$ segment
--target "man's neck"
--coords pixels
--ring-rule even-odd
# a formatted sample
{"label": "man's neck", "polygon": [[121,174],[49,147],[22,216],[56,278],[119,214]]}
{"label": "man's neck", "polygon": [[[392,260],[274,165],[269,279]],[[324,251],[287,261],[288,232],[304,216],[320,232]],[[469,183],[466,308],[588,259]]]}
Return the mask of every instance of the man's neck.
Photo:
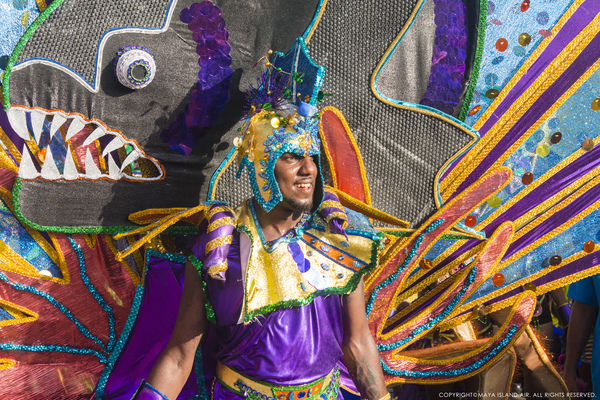
{"label": "man's neck", "polygon": [[293,210],[287,207],[281,202],[278,204],[268,213],[262,209],[255,199],[252,199],[258,220],[261,226],[264,236],[267,241],[272,241],[278,239],[290,230],[295,227],[302,218],[303,212]]}

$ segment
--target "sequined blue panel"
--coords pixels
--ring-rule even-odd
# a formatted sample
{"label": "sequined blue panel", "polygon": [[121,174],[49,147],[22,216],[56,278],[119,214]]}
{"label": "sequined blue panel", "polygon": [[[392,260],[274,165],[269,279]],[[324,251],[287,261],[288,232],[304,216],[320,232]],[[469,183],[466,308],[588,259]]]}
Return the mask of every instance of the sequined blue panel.
{"label": "sequined blue panel", "polygon": [[[4,72],[10,56],[18,41],[25,32],[26,28],[36,19],[39,13],[36,0],[14,0],[16,1],[3,0],[0,4],[0,21],[2,21],[2,29],[0,32],[0,74]],[[0,76],[0,84],[2,80],[2,76]]]}
{"label": "sequined blue panel", "polygon": [[54,262],[20,223],[7,207],[4,201],[0,200],[0,224],[2,228],[0,231],[0,241],[4,242],[7,246],[19,255],[39,271],[46,270],[50,272],[53,277],[63,278],[62,274],[59,268]]}
{"label": "sequined blue panel", "polygon": [[[513,180],[497,195],[503,204],[526,187],[522,180],[525,173],[532,172],[534,181],[581,148],[583,140],[595,137],[598,133],[596,127],[600,126],[600,112],[595,112],[590,106],[595,97],[599,97],[597,89],[600,85],[600,70],[598,70],[580,87],[511,155],[507,159],[502,165],[509,167],[513,172]],[[471,213],[481,222],[497,209],[490,207],[486,202]],[[548,146],[549,152],[546,156],[540,156],[537,151],[539,147],[544,145]],[[557,143],[553,143],[551,139],[556,132],[560,132],[562,137]]]}
{"label": "sequined blue panel", "polygon": [[[561,233],[557,235],[554,239],[536,248],[536,250],[526,254],[502,270],[505,280],[503,286],[506,286],[549,266],[549,258],[554,255],[559,255],[563,260],[574,254],[581,252],[586,241],[591,240],[598,242],[600,238],[600,209],[597,209],[583,219]],[[476,299],[485,295],[498,289],[493,283],[490,278],[471,296],[469,300]]]}
{"label": "sequined blue panel", "polygon": [[[545,37],[542,35],[543,31],[551,31],[558,20],[572,4],[574,0],[538,1],[531,1],[527,10],[522,12],[521,1],[489,0],[488,5],[485,33],[485,41],[478,81],[469,109],[470,110],[477,106],[481,106],[480,110],[472,116],[467,115],[465,122],[472,127],[495,99],[485,96],[489,89],[494,89],[501,91],[529,56],[534,52]],[[521,33],[529,34],[530,42],[524,46],[519,43],[518,38]],[[501,51],[495,46],[500,39],[506,39],[506,48],[500,46]]]}

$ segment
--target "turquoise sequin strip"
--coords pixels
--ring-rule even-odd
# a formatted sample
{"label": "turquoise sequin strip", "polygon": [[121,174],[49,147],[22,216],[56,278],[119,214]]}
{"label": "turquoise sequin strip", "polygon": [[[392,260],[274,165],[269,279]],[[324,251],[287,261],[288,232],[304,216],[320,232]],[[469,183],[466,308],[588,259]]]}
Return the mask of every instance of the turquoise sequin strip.
{"label": "turquoise sequin strip", "polygon": [[88,289],[90,293],[106,313],[108,317],[109,329],[109,341],[106,347],[107,351],[111,351],[115,343],[116,338],[115,323],[115,317],[112,309],[99,294],[96,289],[92,284],[86,273],[85,259],[82,251],[80,247],[70,235],[66,235],[76,253],[78,258],[79,264],[80,275],[83,282]]}
{"label": "turquoise sequin strip", "polygon": [[381,284],[377,285],[371,294],[368,302],[366,307],[366,311],[367,317],[369,316],[373,306],[376,297],[379,291],[393,282],[404,269],[408,266],[410,262],[417,254],[418,249],[424,238],[426,234],[431,232],[443,223],[444,219],[437,219],[418,236],[413,246],[409,252],[406,258],[402,264],[395,273],[390,276],[384,280]]}
{"label": "turquoise sequin strip", "polygon": [[402,340],[394,343],[383,345],[379,345],[377,346],[380,351],[391,350],[398,348],[405,345],[418,335],[432,328],[441,321],[454,310],[463,296],[475,280],[477,268],[473,268],[470,272],[460,291],[449,304],[445,307],[443,311],[434,317],[430,317],[426,323],[417,327],[417,328],[413,330],[411,334],[406,337]]}
{"label": "turquoise sequin strip", "polygon": [[77,348],[69,346],[45,345],[39,345],[35,346],[29,345],[20,345],[8,343],[4,344],[0,344],[0,350],[14,350],[18,351],[39,352],[61,352],[82,355],[92,355],[98,358],[100,363],[104,364],[108,363],[106,357],[97,351],[91,349],[81,348]]}
{"label": "turquoise sequin strip", "polygon": [[70,320],[74,322],[78,330],[86,337],[92,340],[105,350],[107,349],[106,345],[97,337],[90,332],[66,307],[52,296],[46,293],[41,291],[34,287],[15,283],[10,281],[7,276],[0,272],[0,280],[6,283],[14,289],[20,291],[29,292],[42,298],[54,306]]}

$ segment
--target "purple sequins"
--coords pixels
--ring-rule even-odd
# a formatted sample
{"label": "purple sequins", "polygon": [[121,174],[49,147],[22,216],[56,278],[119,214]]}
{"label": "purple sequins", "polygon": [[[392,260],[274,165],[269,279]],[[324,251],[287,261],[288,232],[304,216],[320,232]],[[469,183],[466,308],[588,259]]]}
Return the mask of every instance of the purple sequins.
{"label": "purple sequins", "polygon": [[465,17],[466,9],[461,0],[434,0],[435,8],[436,37],[433,52],[433,61],[427,90],[420,103],[435,108],[453,116],[454,109],[458,104],[462,91],[462,85],[464,78],[465,64],[468,32],[465,23]]}
{"label": "purple sequins", "polygon": [[225,28],[225,22],[221,16],[221,10],[209,1],[204,1],[200,3],[194,3],[188,8],[183,9],[180,14],[181,21],[188,24],[188,28],[193,32],[193,39],[197,44],[196,51],[199,56],[199,66],[198,81],[195,89],[192,93],[190,102],[186,105],[185,109],[169,127],[161,133],[161,140],[169,145],[171,149],[176,150],[185,155],[189,154],[203,136],[210,130],[229,98],[230,79],[232,74],[230,51],[230,46],[228,42],[228,32]]}

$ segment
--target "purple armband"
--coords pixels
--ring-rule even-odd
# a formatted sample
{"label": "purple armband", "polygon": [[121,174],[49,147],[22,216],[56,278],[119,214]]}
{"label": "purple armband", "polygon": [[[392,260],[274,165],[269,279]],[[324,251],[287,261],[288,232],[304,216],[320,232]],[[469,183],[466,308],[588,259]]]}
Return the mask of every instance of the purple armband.
{"label": "purple armband", "polygon": [[131,399],[132,400],[170,400],[162,394],[143,379],[140,385]]}
{"label": "purple armband", "polygon": [[569,323],[571,308],[569,304],[568,303],[564,303],[556,309],[558,319],[560,324],[564,327],[566,327]]}

